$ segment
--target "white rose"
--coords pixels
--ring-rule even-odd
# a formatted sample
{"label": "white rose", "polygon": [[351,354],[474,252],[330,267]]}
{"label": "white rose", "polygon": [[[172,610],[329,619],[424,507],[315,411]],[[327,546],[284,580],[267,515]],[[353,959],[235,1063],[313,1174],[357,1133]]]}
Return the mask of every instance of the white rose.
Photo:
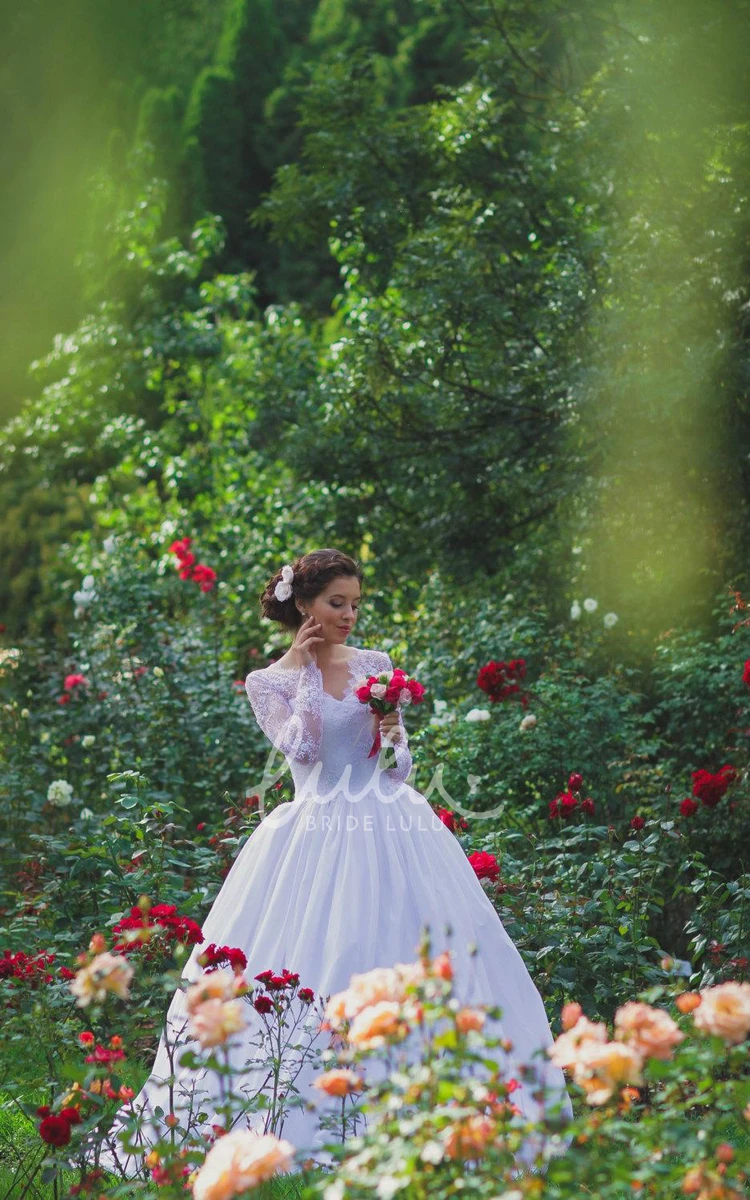
{"label": "white rose", "polygon": [[521,730],[526,730],[533,727],[537,724],[537,718],[532,712],[523,717],[518,728]]}
{"label": "white rose", "polygon": [[480,708],[473,708],[465,715],[465,720],[472,722],[488,720],[490,719],[490,715],[489,710]]}
{"label": "white rose", "polygon": [[435,714],[440,714],[444,712],[447,707],[447,701],[440,699],[435,699],[433,702],[433,706]]}
{"label": "white rose", "polygon": [[378,698],[383,698],[387,690],[386,684],[378,683],[371,686],[371,696]]}
{"label": "white rose", "polygon": [[83,736],[81,740],[81,744],[83,748],[88,748],[95,744],[96,739],[95,735],[88,734]]}
{"label": "white rose", "polygon": [[73,791],[72,787],[66,780],[55,780],[49,786],[47,794],[47,799],[52,806],[60,807],[64,807],[70,804]]}
{"label": "white rose", "polygon": [[409,705],[412,701],[412,696],[411,691],[407,688],[402,688],[399,694],[399,703],[404,706]]}

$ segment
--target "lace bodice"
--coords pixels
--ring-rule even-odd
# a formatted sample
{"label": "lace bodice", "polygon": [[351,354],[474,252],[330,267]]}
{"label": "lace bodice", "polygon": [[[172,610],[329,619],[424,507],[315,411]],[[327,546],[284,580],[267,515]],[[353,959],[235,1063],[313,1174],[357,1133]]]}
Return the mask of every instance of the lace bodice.
{"label": "lace bodice", "polygon": [[392,791],[409,776],[413,766],[401,713],[399,719],[403,741],[394,745],[396,765],[383,771],[377,766],[379,756],[367,757],[377,728],[369,706],[358,701],[354,689],[366,676],[394,669],[389,655],[381,651],[353,648],[354,652],[348,664],[348,687],[340,700],[324,690],[322,672],[314,662],[299,668],[274,665],[248,673],[245,688],[258,724],[274,746],[289,762],[297,793],[312,791],[317,794],[340,790],[356,793],[375,784],[385,793]]}

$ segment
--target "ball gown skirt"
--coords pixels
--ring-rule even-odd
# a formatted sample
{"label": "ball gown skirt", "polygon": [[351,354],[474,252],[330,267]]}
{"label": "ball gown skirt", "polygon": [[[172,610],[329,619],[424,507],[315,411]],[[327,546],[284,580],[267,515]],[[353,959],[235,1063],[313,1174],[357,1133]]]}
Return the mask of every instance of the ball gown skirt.
{"label": "ball gown skirt", "polygon": [[[290,970],[320,998],[346,989],[353,974],[416,960],[425,925],[429,930],[431,955],[451,950],[455,996],[463,1003],[501,1006],[501,1020],[487,1022],[486,1033],[512,1041],[511,1053],[495,1050],[505,1075],[520,1079],[511,1099],[530,1120],[542,1117],[537,1081],[520,1078],[517,1064],[530,1063],[545,1087],[546,1108],[569,1120],[573,1112],[563,1073],[540,1050],[554,1041],[543,1002],[523,961],[454,834],[439,819],[426,799],[406,782],[413,762],[406,741],[394,745],[397,766],[381,770],[377,757],[368,757],[375,727],[369,707],[358,701],[353,689],[366,675],[393,669],[387,653],[350,647],[349,687],[341,700],[323,691],[321,670],[313,663],[297,669],[275,664],[247,675],[246,690],[259,725],[289,763],[295,784],[295,798],[266,814],[240,851],[202,925],[205,941],[193,949],[181,975],[191,983],[203,973],[196,959],[209,943],[241,948],[247,958],[246,978],[253,988],[258,972]],[[324,1067],[306,1062],[294,1081],[309,1107],[290,1109],[280,1135],[321,1164],[330,1159],[319,1147],[334,1135],[318,1130],[319,1114],[339,1110],[341,1105],[310,1085]],[[188,1036],[184,991],[174,992],[151,1073],[133,1104],[144,1116],[144,1145],[155,1139],[146,1122],[156,1105],[169,1112],[167,1033],[183,1047],[200,1050]],[[198,1073],[176,1067],[174,1108],[178,1115],[193,1087],[202,1092],[209,1123],[221,1120],[211,1105],[219,1099],[215,1072]],[[248,1028],[232,1035],[231,1061],[240,1065],[256,1054],[262,1021],[250,1004],[243,1004]],[[537,1147],[533,1138],[527,1138],[518,1154],[519,1161],[530,1161]],[[367,1059],[364,1078],[373,1082],[385,1067]],[[255,1093],[265,1077],[258,1069],[242,1080]],[[127,1174],[135,1174],[143,1160],[119,1157]],[[564,1132],[552,1140],[552,1153],[562,1153],[569,1142]],[[263,1113],[248,1114],[248,1127],[263,1130]],[[331,1035],[321,1031],[315,1044],[324,1049]],[[104,1149],[100,1164],[112,1168],[111,1155]],[[118,1132],[120,1113],[109,1134]]]}

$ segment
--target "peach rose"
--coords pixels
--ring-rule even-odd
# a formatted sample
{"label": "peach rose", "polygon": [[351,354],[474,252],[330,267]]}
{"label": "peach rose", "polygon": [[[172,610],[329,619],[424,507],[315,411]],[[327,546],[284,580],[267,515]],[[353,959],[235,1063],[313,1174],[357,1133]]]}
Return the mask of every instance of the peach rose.
{"label": "peach rose", "polygon": [[684,992],[677,996],[675,1003],[681,1013],[686,1014],[692,1011],[700,1005],[701,1001],[701,996],[695,992]]}
{"label": "peach rose", "polygon": [[563,1030],[566,1031],[572,1028],[583,1015],[583,1009],[579,1002],[569,1002],[563,1005],[561,1012],[561,1021]]}
{"label": "peach rose", "polygon": [[750,983],[745,982],[727,981],[700,992],[701,1004],[694,1012],[694,1025],[705,1033],[718,1035],[729,1044],[738,1044],[745,1040],[750,1032]]}
{"label": "peach rose", "polygon": [[592,1022],[583,1014],[572,1027],[558,1036],[552,1046],[546,1047],[546,1053],[556,1066],[572,1068],[577,1059],[580,1048],[585,1042],[606,1043],[607,1039],[607,1031],[606,1024],[602,1022]]}
{"label": "peach rose", "polygon": [[466,1033],[471,1030],[481,1030],[485,1022],[486,1014],[479,1009],[463,1008],[456,1012],[455,1017],[457,1029],[462,1033]]}
{"label": "peach rose", "polygon": [[223,1001],[217,998],[212,998],[197,1006],[191,1014],[189,1029],[189,1033],[197,1039],[203,1049],[223,1044],[231,1034],[245,1028],[246,1024],[243,1012],[243,1006],[240,1000]]}
{"label": "peach rose", "polygon": [[431,973],[446,980],[452,980],[454,977],[450,951],[444,951],[432,960],[430,967]]}
{"label": "peach rose", "polygon": [[93,1001],[103,1002],[108,994],[113,994],[122,999],[129,998],[129,985],[134,973],[134,969],[130,962],[123,955],[106,952],[96,956],[90,963],[79,971],[69,985],[71,991],[77,998],[76,1005],[84,1007]]}
{"label": "peach rose", "polygon": [[187,1012],[192,1013],[208,999],[229,1000],[236,998],[239,987],[246,982],[243,976],[239,976],[231,970],[225,968],[212,971],[207,971],[185,991]]}
{"label": "peach rose", "polygon": [[615,1040],[604,1044],[593,1041],[587,1041],[581,1044],[573,1069],[574,1080],[585,1090],[587,1103],[591,1105],[605,1104],[620,1084],[641,1084],[643,1059],[635,1047]]}
{"label": "peach rose", "polygon": [[326,1006],[325,1018],[335,1030],[345,1020],[353,1020],[362,1010],[382,1001],[400,1003],[407,998],[406,988],[424,978],[424,971],[420,963],[398,964],[393,967],[376,968],[366,973],[352,975],[348,989],[330,996]]}
{"label": "peach rose", "polygon": [[365,1081],[353,1071],[348,1069],[335,1068],[328,1071],[316,1078],[313,1082],[313,1086],[324,1092],[329,1096],[342,1097],[363,1089]]}
{"label": "peach rose", "polygon": [[665,1011],[641,1002],[629,1001],[617,1009],[614,1020],[616,1030],[615,1038],[633,1045],[642,1056],[665,1060],[671,1057],[675,1046],[683,1040],[685,1036],[671,1017]]}
{"label": "peach rose", "polygon": [[260,1134],[245,1130],[234,1130],[220,1137],[211,1148],[193,1180],[193,1200],[230,1200],[276,1175],[290,1170],[295,1147],[289,1142],[269,1134]]}
{"label": "peach rose", "polygon": [[370,1048],[383,1046],[389,1038],[402,1038],[408,1031],[408,1026],[401,1019],[400,1005],[394,1001],[384,1000],[364,1008],[352,1021],[348,1034],[348,1041],[363,1048]]}
{"label": "peach rose", "polygon": [[497,1129],[495,1121],[489,1116],[476,1114],[449,1127],[445,1147],[446,1158],[455,1159],[479,1158],[484,1154],[488,1145],[496,1135]]}

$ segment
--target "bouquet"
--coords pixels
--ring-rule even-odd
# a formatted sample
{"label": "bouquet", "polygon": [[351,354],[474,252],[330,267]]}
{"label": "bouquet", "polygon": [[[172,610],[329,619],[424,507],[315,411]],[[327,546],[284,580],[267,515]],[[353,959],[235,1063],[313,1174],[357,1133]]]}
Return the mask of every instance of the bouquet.
{"label": "bouquet", "polygon": [[[373,713],[384,715],[407,705],[421,703],[426,690],[423,685],[399,668],[394,668],[392,672],[386,671],[376,675],[370,675],[356,688],[355,693],[359,701],[368,705]],[[381,749],[382,741],[389,742],[387,733],[382,739],[379,728],[367,757],[372,757]],[[384,760],[378,764],[385,769],[386,764]],[[388,766],[395,765],[395,761]]]}

